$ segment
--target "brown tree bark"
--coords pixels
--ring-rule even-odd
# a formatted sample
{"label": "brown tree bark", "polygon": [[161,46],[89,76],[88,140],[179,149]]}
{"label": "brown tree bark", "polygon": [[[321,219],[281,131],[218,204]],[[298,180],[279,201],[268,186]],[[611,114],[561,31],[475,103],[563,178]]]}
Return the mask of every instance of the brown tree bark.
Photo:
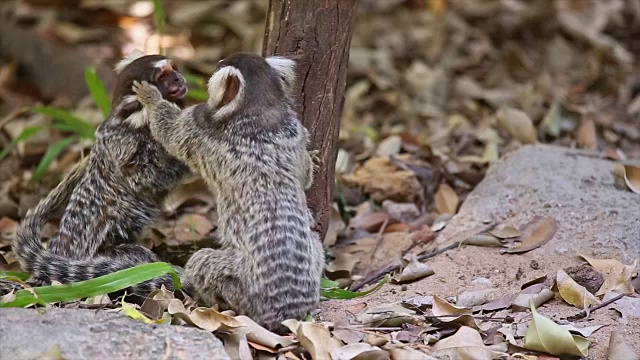
{"label": "brown tree bark", "polygon": [[314,230],[320,233],[323,240],[328,225],[335,182],[335,170],[340,122],[343,105],[349,51],[358,0],[270,0],[263,47],[263,55],[268,56],[274,55],[287,56],[297,60],[298,87],[296,91],[298,98],[298,112],[304,125],[310,132],[312,149],[319,149],[321,162],[312,187],[307,193],[309,205],[315,216]]}

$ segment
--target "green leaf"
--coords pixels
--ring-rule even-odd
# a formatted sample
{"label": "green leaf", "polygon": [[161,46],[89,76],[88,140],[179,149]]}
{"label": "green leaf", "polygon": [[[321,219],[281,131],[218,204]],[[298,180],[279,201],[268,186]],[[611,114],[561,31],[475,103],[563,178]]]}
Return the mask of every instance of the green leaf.
{"label": "green leaf", "polygon": [[197,89],[189,89],[187,96],[192,99],[198,101],[206,101],[208,98],[208,94],[205,90]]}
{"label": "green leaf", "polygon": [[386,275],[375,287],[369,290],[360,292],[355,292],[339,288],[337,283],[328,279],[321,279],[321,296],[328,299],[351,299],[366,296],[376,291],[382,287],[389,279],[389,275]]}
{"label": "green leaf", "polygon": [[51,118],[55,121],[60,122],[66,126],[65,130],[71,131],[76,133],[82,137],[91,140],[95,139],[95,130],[94,126],[64,110],[56,108],[44,106],[37,106],[32,108],[32,111]]}
{"label": "green leaf", "polygon": [[188,85],[193,86],[200,88],[204,88],[205,84],[206,84],[205,79],[197,75],[195,75],[191,73],[185,72],[180,73],[182,74],[187,82]]}
{"label": "green leaf", "polygon": [[154,17],[156,28],[161,39],[159,46],[159,53],[161,54],[163,53],[162,44],[162,36],[164,32],[165,16],[162,4],[162,0],[154,0]]}
{"label": "green leaf", "polygon": [[35,304],[42,304],[71,301],[94,296],[115,292],[129,287],[138,283],[152,279],[165,274],[170,274],[173,280],[174,286],[177,289],[181,288],[181,282],[176,272],[172,266],[166,263],[157,262],[153,263],[142,264],[135,267],[121,270],[93,279],[70,284],[50,286],[36,287],[31,289],[36,295],[35,297],[32,292],[25,290],[20,290],[15,293],[16,297],[13,301],[6,303],[0,305],[0,307],[23,307]]}
{"label": "green leaf", "polygon": [[108,116],[111,110],[111,103],[109,98],[108,93],[103,83],[98,76],[94,67],[87,67],[84,72],[85,81],[89,89],[93,99],[95,103],[101,110],[104,117]]}
{"label": "green leaf", "polygon": [[31,181],[38,181],[41,177],[46,171],[55,158],[66,148],[72,144],[76,139],[71,137],[60,140],[49,147],[47,151],[41,159],[37,167],[32,176]]}
{"label": "green leaf", "polygon": [[45,128],[45,126],[35,126],[26,128],[3,149],[0,153],[0,160],[4,159],[17,144],[21,142],[25,141],[35,135],[39,132]]}
{"label": "green leaf", "polygon": [[30,275],[29,273],[13,271],[6,271],[0,270],[0,279],[18,279],[24,281],[28,279],[29,279]]}

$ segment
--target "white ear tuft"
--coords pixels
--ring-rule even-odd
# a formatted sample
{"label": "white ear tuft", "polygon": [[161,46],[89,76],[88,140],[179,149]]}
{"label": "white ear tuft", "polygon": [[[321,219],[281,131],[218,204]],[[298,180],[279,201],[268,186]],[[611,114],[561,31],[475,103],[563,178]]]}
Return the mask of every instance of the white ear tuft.
{"label": "white ear tuft", "polygon": [[[209,80],[208,85],[208,96],[209,94],[208,104],[210,108],[216,111],[219,116],[229,113],[236,109],[237,105],[241,101],[244,94],[245,80],[240,70],[232,66],[225,66],[214,73]],[[235,82],[236,88],[232,89],[230,85]],[[231,99],[227,99],[230,95]]]}
{"label": "white ear tuft", "polygon": [[116,73],[120,73],[125,67],[135,60],[144,56],[143,52],[139,50],[136,50],[131,53],[127,55],[120,61],[115,65],[114,69]]}
{"label": "white ear tuft", "polygon": [[285,87],[290,88],[292,87],[295,81],[295,73],[296,63],[294,60],[284,57],[278,56],[266,57],[267,63],[278,72],[278,73],[282,78],[285,84]]}

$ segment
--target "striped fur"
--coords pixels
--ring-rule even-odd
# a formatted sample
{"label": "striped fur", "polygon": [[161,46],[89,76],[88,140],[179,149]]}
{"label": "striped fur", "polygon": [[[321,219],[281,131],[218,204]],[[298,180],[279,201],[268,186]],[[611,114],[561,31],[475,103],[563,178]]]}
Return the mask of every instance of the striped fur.
{"label": "striped fur", "polygon": [[[96,131],[96,141],[84,165],[76,168],[62,183],[24,217],[14,242],[14,250],[23,268],[31,273],[36,285],[49,283],[53,280],[63,283],[70,283],[93,278],[144,263],[158,261],[156,255],[136,242],[141,231],[153,221],[159,211],[161,199],[189,173],[188,167],[172,156],[151,137],[149,128],[131,120],[146,116],[138,102],[131,102],[131,83],[135,80],[153,80],[153,64],[166,58],[159,56],[147,56],[136,59],[119,71],[114,98],[114,110]],[[41,242],[42,229],[54,210],[65,207],[58,233],[52,238],[48,252]],[[129,291],[144,295],[163,284],[171,288],[171,280],[168,275],[138,285]]]}
{"label": "striped fur", "polygon": [[[222,61],[220,71],[232,74],[226,67],[233,67],[243,75],[242,88],[230,104],[232,108],[213,109],[205,103],[183,110],[162,99],[159,92],[147,84],[137,85],[138,100],[149,109],[151,133],[169,152],[189,165],[192,171],[200,174],[216,196],[221,249],[201,249],[190,258],[185,267],[185,278],[192,283],[196,299],[205,305],[217,304],[223,309],[230,309],[250,317],[270,330],[283,331],[282,321],[291,318],[301,319],[318,306],[321,274],[324,267],[323,249],[317,234],[311,230],[312,216],[308,208],[304,190],[312,182],[313,166],[308,147],[308,134],[293,110],[293,101],[285,89],[280,68],[270,66],[265,59],[256,55],[239,54]],[[221,90],[213,89],[210,81],[209,92]]]}

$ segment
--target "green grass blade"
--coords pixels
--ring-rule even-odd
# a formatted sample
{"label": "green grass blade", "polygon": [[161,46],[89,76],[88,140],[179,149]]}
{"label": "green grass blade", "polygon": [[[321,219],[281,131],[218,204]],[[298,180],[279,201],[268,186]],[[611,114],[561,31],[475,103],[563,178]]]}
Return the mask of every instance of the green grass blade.
{"label": "green grass blade", "polygon": [[373,288],[369,290],[360,292],[355,292],[339,288],[336,282],[325,278],[321,279],[321,297],[328,299],[351,299],[366,296],[376,291],[382,287],[389,279],[389,275],[387,275]]}
{"label": "green grass blade", "polygon": [[29,279],[30,275],[29,273],[13,271],[6,271],[0,270],[0,279],[18,279],[24,281],[28,279]]}
{"label": "green grass blade", "polygon": [[187,96],[188,97],[193,100],[198,101],[205,101],[208,99],[208,95],[206,91],[205,90],[197,89],[189,89]]}
{"label": "green grass blade", "polygon": [[95,68],[91,67],[87,67],[84,72],[85,81],[89,89],[93,99],[95,103],[102,112],[103,116],[106,117],[108,116],[111,110],[111,103],[109,98],[108,93],[103,83],[97,74]]}
{"label": "green grass blade", "polygon": [[16,297],[13,301],[6,303],[0,305],[0,307],[23,307],[35,304],[42,304],[71,301],[94,296],[110,293],[124,289],[141,282],[149,280],[168,273],[172,277],[175,288],[181,288],[180,278],[170,264],[159,262],[139,265],[135,267],[121,270],[93,279],[70,284],[51,286],[38,287],[31,289],[37,296],[26,290],[20,290],[15,293]]}
{"label": "green grass blade", "polygon": [[193,86],[199,88],[204,88],[205,86],[205,79],[197,75],[195,75],[191,73],[185,72],[180,73],[183,75],[189,86]]}
{"label": "green grass blade", "polygon": [[45,106],[37,106],[32,108],[32,111],[51,118],[66,125],[70,131],[74,132],[84,138],[93,140],[95,137],[95,130],[94,126],[64,110]]}
{"label": "green grass blade", "polygon": [[3,149],[0,153],[0,160],[4,159],[17,144],[26,140],[35,135],[42,130],[46,128],[45,126],[34,126],[26,128]]}
{"label": "green grass blade", "polygon": [[41,159],[37,167],[32,176],[31,181],[38,181],[46,171],[49,167],[55,158],[65,149],[73,143],[77,139],[70,137],[61,140],[53,144],[49,147],[47,151]]}
{"label": "green grass blade", "polygon": [[154,15],[155,25],[158,33],[160,37],[159,52],[161,54],[163,54],[162,43],[162,39],[164,32],[165,16],[162,4],[162,0],[154,0]]}

